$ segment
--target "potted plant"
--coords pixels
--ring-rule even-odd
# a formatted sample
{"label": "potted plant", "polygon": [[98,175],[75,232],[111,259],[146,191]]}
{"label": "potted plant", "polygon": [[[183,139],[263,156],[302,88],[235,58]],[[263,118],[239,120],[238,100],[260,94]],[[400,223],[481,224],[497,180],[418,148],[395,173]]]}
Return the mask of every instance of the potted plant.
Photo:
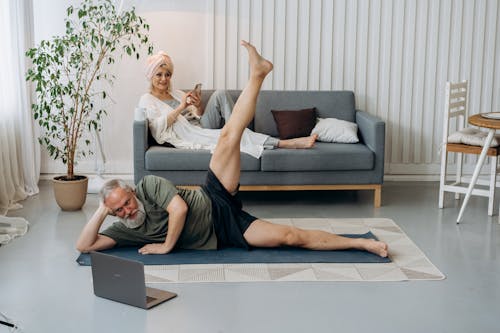
{"label": "potted plant", "polygon": [[[93,153],[90,149],[89,131],[101,131],[101,119],[107,113],[103,106],[108,95],[107,91],[116,77],[110,73],[111,66],[119,56],[126,55],[139,58],[140,47],[147,46],[148,55],[152,53],[152,46],[149,42],[148,36],[149,26],[144,19],[136,15],[134,7],[128,11],[118,12],[111,0],[83,0],[78,8],[71,6],[67,8],[65,21],[66,27],[65,34],[41,41],[38,47],[29,49],[25,54],[33,62],[26,75],[26,79],[35,85],[36,99],[32,106],[33,116],[43,130],[38,142],[46,147],[50,156],[57,160],[61,160],[67,167],[67,174],[54,178],[54,189],[57,203],[64,210],[78,210],[85,204],[88,177],[73,173],[77,157],[83,157]],[[80,187],[78,191],[73,188],[73,183]],[[60,186],[63,192],[59,194]]]}

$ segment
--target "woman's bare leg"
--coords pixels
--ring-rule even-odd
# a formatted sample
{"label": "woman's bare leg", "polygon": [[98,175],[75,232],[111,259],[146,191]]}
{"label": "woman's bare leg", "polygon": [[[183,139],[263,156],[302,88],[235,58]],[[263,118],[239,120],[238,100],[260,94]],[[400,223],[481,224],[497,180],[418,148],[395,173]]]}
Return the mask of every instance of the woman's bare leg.
{"label": "woman's bare leg", "polygon": [[278,144],[278,148],[290,148],[303,149],[312,148],[318,137],[318,136],[319,135],[315,134],[307,137],[294,138],[294,139],[279,140]]}
{"label": "woman's bare leg", "polygon": [[273,67],[272,63],[265,59],[256,51],[255,47],[247,42],[243,41],[240,43],[247,49],[249,58],[250,76],[246,86],[245,86],[236,102],[229,120],[222,129],[217,145],[210,162],[210,168],[222,184],[230,193],[235,191],[239,183],[240,175],[240,143],[243,132],[247,126],[254,118],[257,98],[262,84],[268,73],[272,71]]}
{"label": "woman's bare leg", "polygon": [[335,250],[356,249],[368,251],[376,254],[382,257],[387,257],[388,253],[388,247],[386,243],[372,239],[356,238],[350,238],[319,230],[307,230],[289,226],[274,224],[270,222],[262,220],[255,220],[244,233],[244,237],[248,244],[255,247],[272,247],[287,246],[300,247],[315,250]]}

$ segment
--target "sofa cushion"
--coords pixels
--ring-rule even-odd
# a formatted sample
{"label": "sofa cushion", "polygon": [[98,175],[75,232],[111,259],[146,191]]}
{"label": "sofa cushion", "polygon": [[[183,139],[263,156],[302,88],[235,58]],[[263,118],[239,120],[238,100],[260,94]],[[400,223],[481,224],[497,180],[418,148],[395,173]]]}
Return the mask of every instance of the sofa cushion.
{"label": "sofa cushion", "polygon": [[[176,170],[189,171],[198,170],[208,170],[209,162],[212,155],[209,150],[203,150],[170,148],[159,146],[152,146],[145,152],[145,168],[148,170],[167,170],[171,171]],[[253,157],[247,154],[243,153],[241,155],[241,171],[253,171],[260,170],[260,160]]]}
{"label": "sofa cushion", "polygon": [[310,149],[285,149],[265,150],[261,158],[262,171],[320,171],[353,170],[371,170],[374,166],[374,153],[364,144],[359,144],[328,143],[316,142],[315,147]]}
{"label": "sofa cushion", "polygon": [[324,118],[335,118],[352,122],[355,122],[355,106],[354,93],[351,91],[276,91],[265,90],[260,92],[256,108],[256,114],[254,120],[254,130],[257,132],[267,134],[278,138],[278,130],[272,115],[271,110],[293,110],[304,109],[316,107],[317,117]]}
{"label": "sofa cushion", "polygon": [[316,112],[314,107],[309,109],[295,110],[271,110],[276,123],[280,139],[288,139],[309,136],[316,123]]}

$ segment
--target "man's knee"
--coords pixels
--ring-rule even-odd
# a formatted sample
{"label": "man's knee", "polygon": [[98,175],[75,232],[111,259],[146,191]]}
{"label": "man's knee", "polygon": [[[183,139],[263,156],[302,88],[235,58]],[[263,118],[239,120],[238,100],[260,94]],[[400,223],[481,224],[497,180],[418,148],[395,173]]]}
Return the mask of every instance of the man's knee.
{"label": "man's knee", "polygon": [[303,238],[300,231],[296,228],[292,227],[288,227],[284,230],[282,238],[283,245],[290,246],[301,246],[303,242],[302,243],[302,238]]}

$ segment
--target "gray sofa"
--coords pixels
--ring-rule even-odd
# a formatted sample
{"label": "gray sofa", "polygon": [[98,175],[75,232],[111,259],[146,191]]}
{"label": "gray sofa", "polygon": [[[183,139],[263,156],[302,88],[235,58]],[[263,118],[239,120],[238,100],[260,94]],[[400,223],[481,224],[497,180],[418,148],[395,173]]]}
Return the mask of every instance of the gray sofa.
{"label": "gray sofa", "polygon": [[[253,123],[248,127],[258,132],[278,137],[278,131],[271,110],[295,110],[316,107],[318,118],[336,118],[357,123],[360,142],[355,144],[317,142],[313,149],[283,149],[265,150],[259,160],[244,153],[241,157],[241,190],[374,190],[374,207],[381,206],[381,188],[383,183],[384,167],[385,123],[380,119],[361,110],[356,110],[354,93],[350,91],[261,91],[258,99],[256,114]],[[204,182],[211,155],[208,150],[196,150],[180,149],[157,144],[149,133],[147,120],[135,120],[133,126],[134,164],[134,180],[136,184],[145,175],[154,174],[168,179],[177,185],[189,186],[200,185]],[[202,104],[206,102],[213,91],[206,90],[202,91]],[[240,91],[230,91],[231,96],[236,100]]]}

